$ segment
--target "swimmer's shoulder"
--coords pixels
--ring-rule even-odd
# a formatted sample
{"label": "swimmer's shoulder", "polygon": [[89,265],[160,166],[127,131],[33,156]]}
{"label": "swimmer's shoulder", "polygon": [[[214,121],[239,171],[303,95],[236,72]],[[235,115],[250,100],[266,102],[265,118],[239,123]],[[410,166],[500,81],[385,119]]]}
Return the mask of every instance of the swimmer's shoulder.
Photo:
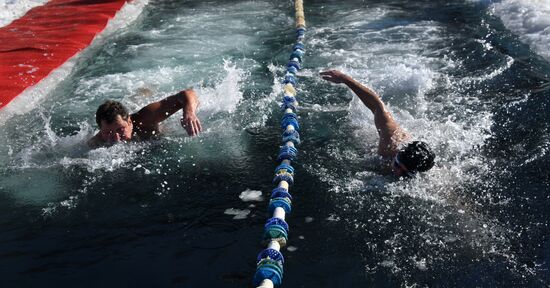
{"label": "swimmer's shoulder", "polygon": [[95,135],[87,141],[87,144],[89,148],[94,149],[98,148],[104,145],[104,143],[100,137],[99,138],[99,134],[97,134]]}
{"label": "swimmer's shoulder", "polygon": [[154,123],[149,123],[143,122],[139,115],[134,117],[137,113],[131,114],[133,127],[133,135],[132,137],[133,141],[156,140],[160,135],[159,125]]}

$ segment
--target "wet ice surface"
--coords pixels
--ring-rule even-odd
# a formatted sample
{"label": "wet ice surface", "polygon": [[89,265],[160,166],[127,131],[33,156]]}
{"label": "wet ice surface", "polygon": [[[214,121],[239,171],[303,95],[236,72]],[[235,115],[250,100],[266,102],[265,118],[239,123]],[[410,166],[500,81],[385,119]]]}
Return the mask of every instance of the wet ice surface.
{"label": "wet ice surface", "polygon": [[[435,3],[346,1],[337,3],[305,3],[308,22],[306,63],[300,78],[300,123],[303,129],[293,197],[293,212],[287,219],[291,228],[289,244],[285,251],[285,287],[329,287],[520,286],[543,287],[548,284],[548,173],[548,65],[515,34],[509,32],[488,3],[455,1],[443,7]],[[277,98],[281,89],[280,80],[292,40],[292,7],[288,3],[252,2],[152,1],[135,23],[116,32],[82,56],[66,79],[26,113],[9,118],[0,131],[0,221],[7,266],[2,278],[29,286],[61,280],[74,286],[137,286],[242,287],[250,284],[262,236],[279,138]],[[92,112],[107,98],[122,101],[132,111],[187,87],[195,87],[200,97],[204,132],[200,137],[187,138],[176,115],[163,124],[164,135],[159,141],[121,144],[90,151],[84,142],[97,131]],[[416,137],[429,142],[438,154],[435,169],[410,181],[398,181],[381,168],[384,163],[375,154],[377,137],[371,113],[345,88],[323,82],[316,74],[327,67],[340,69],[377,90],[399,122]]]}
{"label": "wet ice surface", "polygon": [[23,16],[26,12],[34,7],[44,5],[48,0],[0,0],[0,27],[6,26],[14,20],[18,18]]}

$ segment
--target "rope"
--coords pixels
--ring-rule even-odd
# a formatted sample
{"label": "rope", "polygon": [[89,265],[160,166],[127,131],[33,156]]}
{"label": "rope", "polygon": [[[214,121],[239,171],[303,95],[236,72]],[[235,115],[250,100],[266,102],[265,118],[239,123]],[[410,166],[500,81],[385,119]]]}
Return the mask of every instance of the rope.
{"label": "rope", "polygon": [[282,80],[283,88],[283,97],[281,107],[284,112],[281,122],[282,133],[282,145],[277,160],[280,164],[276,167],[273,181],[277,186],[272,192],[268,208],[268,213],[273,216],[268,219],[264,227],[263,239],[267,248],[260,252],[257,258],[257,268],[253,279],[255,287],[262,288],[268,288],[279,287],[282,282],[284,257],[280,251],[281,247],[287,246],[289,227],[285,220],[286,214],[290,214],[292,207],[292,197],[288,189],[294,182],[294,169],[290,164],[298,157],[298,149],[294,146],[300,143],[298,118],[296,114],[298,103],[296,97],[297,72],[301,70],[303,57],[305,53],[305,48],[303,41],[306,31],[305,18],[303,8],[303,0],[295,0],[296,43],[293,47],[287,66],[287,72]]}

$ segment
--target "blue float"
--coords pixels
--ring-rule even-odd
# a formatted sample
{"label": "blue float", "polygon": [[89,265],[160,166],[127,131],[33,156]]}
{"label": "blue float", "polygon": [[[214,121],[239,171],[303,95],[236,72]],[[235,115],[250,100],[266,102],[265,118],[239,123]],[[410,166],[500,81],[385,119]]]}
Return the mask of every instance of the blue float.
{"label": "blue float", "polygon": [[289,131],[285,130],[282,135],[282,143],[285,144],[288,142],[291,142],[295,144],[295,145],[299,145],[301,141],[300,138],[299,132],[295,130]]}
{"label": "blue float", "polygon": [[286,214],[290,214],[292,209],[292,204],[289,198],[273,198],[272,200],[271,198],[268,208],[268,212],[273,215],[275,208],[281,207],[280,208],[284,209]]}
{"label": "blue float", "polygon": [[283,181],[287,182],[289,185],[293,185],[294,183],[294,179],[292,174],[288,173],[281,173],[283,174],[278,174],[274,177],[273,182],[275,184],[277,184]]}
{"label": "blue float", "polygon": [[294,128],[294,130],[299,131],[300,127],[298,122],[297,115],[294,113],[285,113],[282,118],[281,121],[281,128],[284,130],[286,130],[287,126],[292,125]]}
{"label": "blue float", "polygon": [[305,45],[302,43],[296,43],[295,45],[294,43],[293,50],[295,50],[299,49],[305,52]]}
{"label": "blue float", "polygon": [[298,70],[296,67],[292,66],[287,66],[287,71],[288,73],[297,74]]}
{"label": "blue float", "polygon": [[278,187],[274,189],[273,189],[271,193],[271,198],[290,198],[288,199],[292,200],[292,197],[288,190],[282,187]]}
{"label": "blue float", "polygon": [[286,222],[285,220],[276,217],[272,217],[267,220],[265,225],[264,226],[266,229],[274,225],[282,227],[287,234],[289,231],[289,226]]}
{"label": "blue float", "polygon": [[306,29],[302,27],[301,27],[296,30],[296,36],[298,40],[299,40],[303,39],[305,35]]}
{"label": "blue float", "polygon": [[291,96],[284,96],[282,101],[281,108],[284,112],[287,109],[291,109],[294,111],[295,111],[298,105],[298,102],[297,102],[295,97]]}
{"label": "blue float", "polygon": [[301,65],[299,61],[291,60],[290,60],[287,65],[287,69],[289,67],[294,67],[297,71],[301,70]]}
{"label": "blue float", "polygon": [[277,159],[280,164],[275,168],[275,176],[272,182],[278,186],[272,190],[268,210],[272,218],[268,219],[264,227],[263,240],[268,247],[257,255],[258,262],[253,281],[256,287],[269,287],[273,286],[278,287],[282,284],[284,258],[279,249],[287,244],[288,239],[289,227],[284,219],[285,214],[290,214],[292,210],[292,197],[287,187],[294,184],[294,167],[290,164],[297,159],[298,151],[295,147],[301,143],[299,131],[300,127],[296,112],[298,105],[295,87],[298,81],[297,74],[302,68],[302,62],[306,51],[305,46],[302,42],[306,31],[302,0],[296,0],[295,4],[296,14],[296,42],[293,46],[286,68],[286,73],[282,81],[284,93],[280,108],[284,111],[280,124],[283,131],[281,139],[282,143]]}
{"label": "blue float", "polygon": [[290,173],[288,174],[294,175],[294,169],[291,165],[283,163],[278,166],[277,166],[275,170],[275,174]]}
{"label": "blue float", "polygon": [[276,264],[276,261],[270,262],[272,261],[265,261],[259,265],[258,265],[253,281],[256,286],[260,285],[263,280],[267,279],[271,280],[276,287],[280,286],[282,282],[283,272],[282,267]]}
{"label": "blue float", "polygon": [[302,63],[303,51],[298,49],[299,50],[294,50],[291,54],[289,58],[289,60],[298,59],[299,62]]}
{"label": "blue float", "polygon": [[280,264],[284,264],[284,258],[281,252],[271,248],[266,248],[258,254],[257,261],[259,262],[264,259],[271,259],[276,261],[280,263]]}
{"label": "blue float", "polygon": [[287,146],[286,145],[281,147],[278,155],[277,160],[279,162],[285,160],[293,161],[297,159],[298,154],[298,150],[295,147]]}
{"label": "blue float", "polygon": [[281,82],[284,84],[289,84],[289,83],[293,85],[294,87],[297,83],[297,80],[295,76],[293,74],[287,73],[289,74],[286,74],[283,81]]}

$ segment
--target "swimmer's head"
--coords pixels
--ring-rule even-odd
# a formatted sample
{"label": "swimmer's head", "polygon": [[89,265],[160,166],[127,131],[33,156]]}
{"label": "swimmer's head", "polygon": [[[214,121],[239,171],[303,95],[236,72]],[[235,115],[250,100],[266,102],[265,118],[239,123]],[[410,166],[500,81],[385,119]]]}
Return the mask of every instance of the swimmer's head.
{"label": "swimmer's head", "polygon": [[393,171],[396,176],[413,176],[417,172],[424,172],[430,170],[434,165],[435,154],[431,149],[427,143],[420,141],[415,141],[410,143],[398,152],[394,159],[393,167]]}
{"label": "swimmer's head", "polygon": [[123,141],[128,141],[132,138],[133,126],[127,109],[119,102],[111,100],[108,100],[99,106],[96,112],[96,122],[100,128],[100,132],[99,134],[102,140],[108,143],[113,143]]}

